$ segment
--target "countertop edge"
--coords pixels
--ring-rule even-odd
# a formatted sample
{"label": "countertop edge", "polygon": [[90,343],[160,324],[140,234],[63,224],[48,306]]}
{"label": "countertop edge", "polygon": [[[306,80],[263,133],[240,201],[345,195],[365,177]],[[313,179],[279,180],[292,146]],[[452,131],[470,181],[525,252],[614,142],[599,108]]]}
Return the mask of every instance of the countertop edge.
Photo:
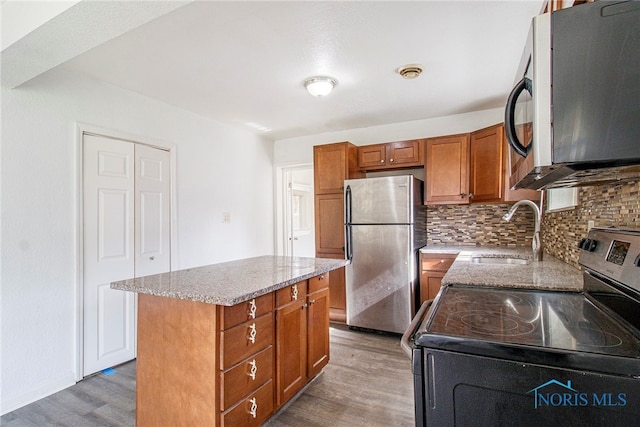
{"label": "countertop edge", "polygon": [[[179,274],[182,271],[186,271],[216,266],[222,266],[227,263],[214,264],[210,266],[195,267],[191,269],[178,270],[157,275],[143,277],[135,279],[130,279],[111,282],[110,285],[111,289],[169,298],[179,299],[218,305],[231,306],[238,304],[271,292],[276,291],[285,287],[334,270],[343,267],[347,264],[346,260],[330,258],[303,258],[307,260],[322,260],[322,262],[329,264],[314,269],[313,271],[290,277],[285,280],[281,281],[256,289],[246,292],[241,291],[232,296],[219,296],[214,294],[214,292],[186,292],[179,290],[168,290],[146,287],[140,284],[145,279],[163,276]],[[257,257],[244,260],[238,260],[230,262],[229,264],[245,261],[249,262],[264,257]]]}

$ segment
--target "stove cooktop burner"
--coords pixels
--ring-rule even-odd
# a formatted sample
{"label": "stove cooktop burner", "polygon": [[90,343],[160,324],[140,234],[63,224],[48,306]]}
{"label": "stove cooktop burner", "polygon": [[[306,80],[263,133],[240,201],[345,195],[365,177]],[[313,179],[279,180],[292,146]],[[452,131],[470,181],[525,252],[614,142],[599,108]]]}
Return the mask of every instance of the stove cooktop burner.
{"label": "stove cooktop burner", "polygon": [[476,333],[491,336],[512,336],[528,334],[534,330],[534,326],[530,323],[522,322],[519,317],[509,314],[497,313],[485,310],[483,311],[462,314],[459,319],[462,324],[470,330]]}
{"label": "stove cooktop burner", "polygon": [[582,293],[543,291],[538,291],[527,289],[500,289],[476,287],[449,286],[444,291],[429,323],[424,326],[426,336],[433,334],[442,337],[449,336],[491,342],[532,346],[542,349],[552,349],[598,353],[637,358],[640,353],[640,339],[594,305]]}

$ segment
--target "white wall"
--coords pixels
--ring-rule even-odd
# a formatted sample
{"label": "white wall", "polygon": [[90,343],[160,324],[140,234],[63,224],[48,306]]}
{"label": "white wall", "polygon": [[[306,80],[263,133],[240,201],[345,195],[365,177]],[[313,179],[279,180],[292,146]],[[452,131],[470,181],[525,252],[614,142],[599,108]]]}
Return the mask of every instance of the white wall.
{"label": "white wall", "polygon": [[[1,172],[1,247],[0,412],[5,413],[72,384],[76,376],[77,244],[76,121],[165,142],[177,146],[177,201],[178,267],[183,268],[240,258],[273,253],[273,143],[241,130],[231,128],[160,102],[59,70],[54,70],[35,79],[18,89],[8,90],[2,87]],[[222,224],[222,212],[231,212],[231,224]]]}
{"label": "white wall", "polygon": [[422,120],[397,123],[366,128],[355,129],[280,140],[276,141],[274,147],[274,161],[276,165],[311,163],[314,159],[312,146],[336,142],[349,141],[358,146],[409,139],[414,139],[470,132],[484,128],[504,121],[504,108],[498,108],[489,110]]}

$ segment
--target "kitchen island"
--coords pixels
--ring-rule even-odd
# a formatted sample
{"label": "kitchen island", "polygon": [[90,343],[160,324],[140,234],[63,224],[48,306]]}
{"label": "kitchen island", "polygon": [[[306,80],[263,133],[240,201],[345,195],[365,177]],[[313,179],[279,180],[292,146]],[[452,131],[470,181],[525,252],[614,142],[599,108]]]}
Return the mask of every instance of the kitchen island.
{"label": "kitchen island", "polygon": [[111,288],[138,293],[137,381],[136,386],[136,425],[141,426],[169,425],[176,426],[260,425],[318,374],[329,360],[329,288],[328,272],[344,266],[345,260],[293,257],[264,256],[183,270],[111,283]]}

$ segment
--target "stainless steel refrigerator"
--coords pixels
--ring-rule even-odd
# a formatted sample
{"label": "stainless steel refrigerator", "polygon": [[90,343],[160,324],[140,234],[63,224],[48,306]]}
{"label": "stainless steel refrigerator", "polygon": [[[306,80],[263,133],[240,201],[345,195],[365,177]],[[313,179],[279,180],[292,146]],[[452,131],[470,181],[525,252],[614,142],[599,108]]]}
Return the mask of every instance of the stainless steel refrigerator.
{"label": "stainless steel refrigerator", "polygon": [[402,333],[407,329],[415,311],[416,288],[418,281],[418,251],[426,242],[426,210],[422,203],[423,182],[411,175],[345,180],[345,225],[346,257],[350,261],[346,268],[347,326],[397,333]]}

